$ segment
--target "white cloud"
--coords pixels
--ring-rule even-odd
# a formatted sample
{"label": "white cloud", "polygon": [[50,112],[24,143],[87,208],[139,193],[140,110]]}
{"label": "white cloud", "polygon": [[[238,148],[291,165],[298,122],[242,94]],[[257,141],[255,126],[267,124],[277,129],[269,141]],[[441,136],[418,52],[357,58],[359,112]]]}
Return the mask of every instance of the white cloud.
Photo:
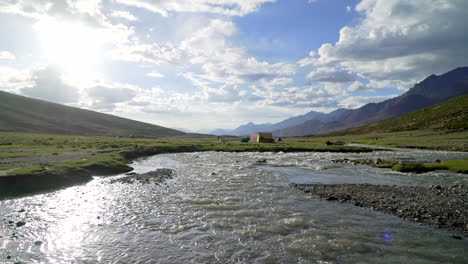
{"label": "white cloud", "polygon": [[313,86],[299,87],[288,87],[279,89],[267,88],[255,86],[252,87],[254,91],[254,95],[260,97],[256,103],[258,107],[276,106],[295,108],[309,108],[313,107],[330,108],[337,107],[337,103],[336,101],[349,95],[348,94],[341,83],[322,83],[320,84],[314,84]]}
{"label": "white cloud", "polygon": [[9,67],[0,66],[0,89],[4,90],[8,92],[19,93],[21,88],[30,87],[34,86],[35,84],[31,77],[31,72],[28,70],[20,70],[15,68]]}
{"label": "white cloud", "polygon": [[0,51],[0,60],[14,60],[16,59],[15,55],[10,52],[6,51]]}
{"label": "white cloud", "polygon": [[114,49],[109,50],[107,54],[111,59],[117,60],[133,62],[148,64],[156,64],[156,65],[168,63],[172,63],[179,59],[181,55],[179,50],[171,46],[162,46],[155,43],[153,44],[128,44],[120,45]]}
{"label": "white cloud", "polygon": [[381,87],[391,85],[401,89],[408,88],[416,82],[433,73],[439,74],[460,66],[468,65],[468,57],[462,54],[468,54],[468,27],[466,27],[466,17],[468,17],[468,1],[462,0],[397,0],[393,1],[381,0],[363,0],[356,6],[356,10],[364,16],[360,23],[352,27],[343,27],[340,31],[339,41],[334,44],[327,43],[322,45],[318,51],[319,58],[308,57],[298,62],[301,66],[324,67],[340,67],[351,71],[376,83]]}
{"label": "white cloud", "polygon": [[163,78],[164,76],[164,75],[158,72],[151,72],[147,74],[147,76],[157,78]]}
{"label": "white cloud", "polygon": [[188,12],[211,13],[232,16],[242,16],[257,11],[263,3],[274,2],[277,0],[199,0],[195,1],[187,0],[161,0],[157,1],[147,0],[118,0],[116,1],[122,4],[146,9],[152,12],[158,13],[165,16],[172,12]]}
{"label": "white cloud", "polygon": [[108,111],[113,110],[116,106],[117,103],[130,102],[137,94],[137,89],[130,87],[125,87],[125,85],[121,85],[117,86],[113,85],[114,86],[95,86],[87,89],[87,95],[90,101],[89,107],[96,109]]}
{"label": "white cloud", "polygon": [[102,5],[101,0],[77,0],[61,1],[39,0],[19,0],[14,2],[0,2],[0,13],[6,13],[19,15],[33,18],[36,24],[44,24],[48,26],[63,28],[70,25],[81,26],[91,29],[96,32],[99,32],[99,40],[105,40],[106,44],[116,44],[129,42],[129,36],[135,33],[132,28],[122,24],[112,24],[101,11]]}
{"label": "white cloud", "polygon": [[[234,93],[232,89],[238,85],[258,83],[265,85],[284,85],[292,80],[286,77],[295,73],[294,65],[286,63],[276,63],[272,64],[265,61],[260,61],[253,57],[247,55],[245,48],[234,46],[229,40],[237,31],[235,26],[231,21],[217,20],[212,21],[208,26],[197,31],[193,35],[182,42],[180,48],[187,56],[188,60],[193,64],[197,65],[201,65],[202,73],[195,73],[183,74],[183,76],[191,80],[193,84],[201,87],[208,86],[213,86],[213,84],[221,84],[219,93],[234,94],[245,96],[248,93]],[[231,98],[240,98],[238,95]],[[231,92],[226,92],[227,88]]]}
{"label": "white cloud", "polygon": [[79,101],[80,94],[79,93],[79,89],[64,82],[61,72],[57,69],[53,67],[46,67],[38,69],[32,71],[31,76],[31,80],[33,83],[33,85],[29,87],[24,87],[20,89],[21,93],[28,96],[58,103],[75,103]]}
{"label": "white cloud", "polygon": [[351,82],[356,80],[357,76],[354,74],[344,70],[339,70],[332,68],[327,68],[329,67],[325,68],[319,68],[318,70],[311,72],[307,75],[308,80],[312,82],[321,82],[342,83]]}
{"label": "white cloud", "polygon": [[69,6],[70,6],[83,13],[86,13],[92,16],[101,14],[100,10],[102,5],[101,0],[70,0],[72,1],[68,1]]}
{"label": "white cloud", "polygon": [[348,91],[353,92],[360,91],[364,91],[375,90],[375,88],[369,84],[365,84],[359,81],[355,81],[348,87]]}
{"label": "white cloud", "polygon": [[237,85],[223,85],[222,87],[216,88],[204,87],[202,92],[207,101],[212,102],[234,102],[239,101],[242,97],[246,95],[246,92],[243,90]]}
{"label": "white cloud", "polygon": [[99,26],[104,18],[101,12],[102,5],[100,0],[77,0],[61,1],[39,0],[19,0],[15,1],[4,1],[0,3],[0,13],[6,13],[15,14],[36,19],[39,20],[53,17],[57,19],[61,19],[69,21],[81,21],[92,26]]}
{"label": "white cloud", "polygon": [[392,95],[378,96],[351,96],[344,98],[341,100],[339,100],[339,107],[351,109],[353,109],[361,107],[368,103],[376,103],[381,102],[394,97],[399,96],[395,94]]}
{"label": "white cloud", "polygon": [[111,12],[111,16],[118,18],[121,18],[130,21],[136,21],[139,19],[128,11],[116,11],[118,10]]}

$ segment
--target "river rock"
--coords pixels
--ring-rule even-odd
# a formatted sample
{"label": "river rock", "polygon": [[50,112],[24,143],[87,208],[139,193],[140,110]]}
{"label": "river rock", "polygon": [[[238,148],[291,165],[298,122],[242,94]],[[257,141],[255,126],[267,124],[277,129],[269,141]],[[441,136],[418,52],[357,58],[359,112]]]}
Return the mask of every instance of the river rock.
{"label": "river rock", "polygon": [[304,192],[316,195],[328,201],[348,202],[357,206],[370,208],[374,210],[396,215],[410,221],[432,225],[438,228],[445,228],[468,236],[468,214],[467,216],[468,206],[466,200],[468,196],[468,187],[460,184],[445,187],[437,185],[428,187],[415,186],[382,185],[360,184],[345,184],[323,185],[301,184],[291,184],[291,186]]}
{"label": "river rock", "polygon": [[25,221],[19,221],[16,223],[16,227],[21,227],[27,224],[26,223]]}
{"label": "river rock", "polygon": [[149,183],[153,183],[158,184],[168,179],[172,179],[173,178],[175,174],[173,170],[171,169],[165,168],[161,168],[163,169],[159,169],[147,173],[130,175],[128,176],[116,179],[110,181],[111,184],[116,183],[123,183],[127,184],[140,183],[144,184]]}

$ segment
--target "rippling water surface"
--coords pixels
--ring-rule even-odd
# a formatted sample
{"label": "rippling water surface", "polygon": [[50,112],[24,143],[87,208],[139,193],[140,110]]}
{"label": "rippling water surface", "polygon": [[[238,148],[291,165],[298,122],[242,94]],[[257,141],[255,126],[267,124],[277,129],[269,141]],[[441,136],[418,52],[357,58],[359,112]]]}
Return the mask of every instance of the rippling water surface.
{"label": "rippling water surface", "polygon": [[[395,151],[360,154],[314,153],[226,153],[212,152],[157,155],[134,163],[135,172],[145,172],[160,168],[173,168],[178,176],[163,185],[109,184],[110,178],[97,178],[88,184],[22,198],[0,201],[0,263],[125,263],[468,263],[467,240],[455,240],[448,232],[403,221],[399,218],[346,204],[323,201],[294,190],[287,185],[292,182],[309,183],[365,183],[419,185],[468,183],[465,175],[442,171],[432,172],[420,175],[403,174],[384,169],[331,163],[331,159],[348,158],[379,158],[420,161],[429,161],[468,157],[468,153],[420,151]],[[21,220],[26,222],[25,226],[15,227],[14,223]],[[266,165],[255,164],[258,159],[267,159]]]}

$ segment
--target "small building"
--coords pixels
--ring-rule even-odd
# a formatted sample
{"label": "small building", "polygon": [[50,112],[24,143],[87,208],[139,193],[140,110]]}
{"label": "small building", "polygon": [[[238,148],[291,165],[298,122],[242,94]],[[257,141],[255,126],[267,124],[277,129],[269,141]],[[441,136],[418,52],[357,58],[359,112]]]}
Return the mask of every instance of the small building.
{"label": "small building", "polygon": [[250,142],[253,143],[274,143],[275,141],[272,136],[272,133],[257,133],[255,134],[251,134],[250,137]]}

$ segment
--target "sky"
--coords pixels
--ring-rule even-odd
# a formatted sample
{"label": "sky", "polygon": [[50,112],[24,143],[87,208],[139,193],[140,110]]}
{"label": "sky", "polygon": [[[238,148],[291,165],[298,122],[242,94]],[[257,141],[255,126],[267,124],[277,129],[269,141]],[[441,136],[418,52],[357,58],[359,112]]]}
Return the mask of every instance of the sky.
{"label": "sky", "polygon": [[378,102],[400,95],[431,74],[440,74],[468,64],[468,1],[464,0],[0,0],[0,90],[35,98],[111,114],[173,128],[186,129],[192,131],[206,131],[217,128],[234,128],[249,122],[260,123],[276,122],[312,111],[329,112],[339,108],[356,108],[370,102]]}

